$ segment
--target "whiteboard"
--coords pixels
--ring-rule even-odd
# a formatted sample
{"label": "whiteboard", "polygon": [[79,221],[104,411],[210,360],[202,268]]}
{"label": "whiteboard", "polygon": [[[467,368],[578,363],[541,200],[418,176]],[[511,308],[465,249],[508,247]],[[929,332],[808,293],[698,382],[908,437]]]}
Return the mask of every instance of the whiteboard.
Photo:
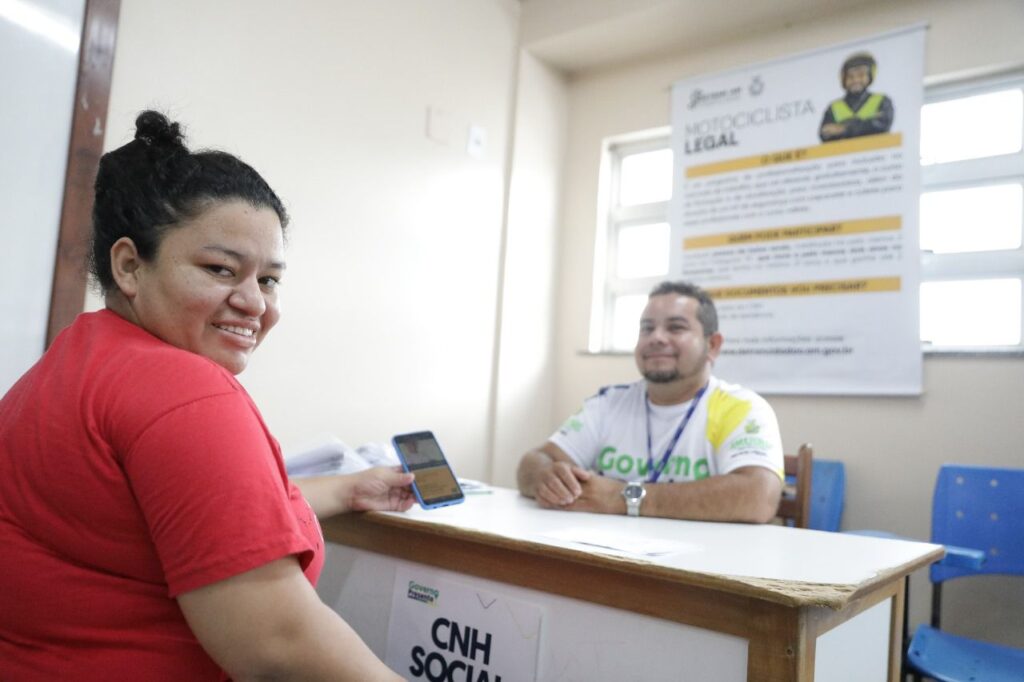
{"label": "whiteboard", "polygon": [[4,93],[0,109],[0,231],[0,325],[0,394],[4,393],[37,360],[44,348],[76,85],[80,38],[86,0],[0,0],[0,92]]}

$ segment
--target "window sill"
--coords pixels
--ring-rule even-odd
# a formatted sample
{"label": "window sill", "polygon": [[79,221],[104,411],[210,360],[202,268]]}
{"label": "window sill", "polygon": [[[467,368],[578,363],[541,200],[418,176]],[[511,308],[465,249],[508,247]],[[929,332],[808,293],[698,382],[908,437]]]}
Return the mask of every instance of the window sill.
{"label": "window sill", "polygon": [[983,349],[968,347],[928,348],[926,347],[921,350],[926,357],[976,357],[980,358],[1007,357],[1020,357],[1024,358],[1024,348],[1018,347],[996,347]]}
{"label": "window sill", "polygon": [[[924,347],[921,351],[925,357],[952,357],[961,358],[965,357],[988,358],[1014,358],[1019,357],[1024,359],[1024,347],[1001,347],[986,349],[973,348],[969,347],[931,348]],[[633,351],[611,350],[600,351],[578,350],[574,354],[578,357],[633,357]]]}

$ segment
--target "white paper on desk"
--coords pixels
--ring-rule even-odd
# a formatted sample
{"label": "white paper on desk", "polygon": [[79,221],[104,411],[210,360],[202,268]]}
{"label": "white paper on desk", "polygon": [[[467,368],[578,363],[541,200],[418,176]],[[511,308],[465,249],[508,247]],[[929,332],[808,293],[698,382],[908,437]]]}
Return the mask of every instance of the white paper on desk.
{"label": "white paper on desk", "polygon": [[458,480],[459,485],[465,495],[480,494],[491,494],[493,491],[491,487],[481,481],[459,477]]}
{"label": "white paper on desk", "polygon": [[570,527],[541,534],[545,537],[563,542],[585,545],[591,547],[642,556],[656,556],[686,552],[691,552],[697,549],[696,545],[660,538],[654,538],[620,535],[583,527]]}

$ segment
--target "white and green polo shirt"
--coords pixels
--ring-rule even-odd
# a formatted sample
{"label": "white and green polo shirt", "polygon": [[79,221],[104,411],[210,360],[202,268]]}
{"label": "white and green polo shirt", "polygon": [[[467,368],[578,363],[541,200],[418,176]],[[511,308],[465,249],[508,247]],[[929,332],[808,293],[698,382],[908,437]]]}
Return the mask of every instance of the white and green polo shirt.
{"label": "white and green polo shirt", "polygon": [[605,387],[585,401],[580,411],[568,419],[549,439],[582,467],[619,480],[652,480],[648,464],[647,431],[650,423],[654,467],[665,461],[657,482],[691,481],[726,473],[744,466],[762,466],[783,475],[783,452],[777,419],[769,404],[753,391],[712,378],[671,454],[663,457],[693,401],[671,406],[650,405],[649,420],[645,381]]}

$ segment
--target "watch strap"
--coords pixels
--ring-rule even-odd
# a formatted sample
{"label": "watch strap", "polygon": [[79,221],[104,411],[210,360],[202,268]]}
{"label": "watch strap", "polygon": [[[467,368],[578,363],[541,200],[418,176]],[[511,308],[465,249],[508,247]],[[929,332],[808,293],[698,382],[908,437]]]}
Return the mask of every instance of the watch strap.
{"label": "watch strap", "polygon": [[[642,481],[632,481],[625,486],[622,493],[626,504],[626,512],[628,516],[635,517],[640,516],[640,508],[647,491]],[[640,494],[627,494],[635,492],[638,487]]]}

